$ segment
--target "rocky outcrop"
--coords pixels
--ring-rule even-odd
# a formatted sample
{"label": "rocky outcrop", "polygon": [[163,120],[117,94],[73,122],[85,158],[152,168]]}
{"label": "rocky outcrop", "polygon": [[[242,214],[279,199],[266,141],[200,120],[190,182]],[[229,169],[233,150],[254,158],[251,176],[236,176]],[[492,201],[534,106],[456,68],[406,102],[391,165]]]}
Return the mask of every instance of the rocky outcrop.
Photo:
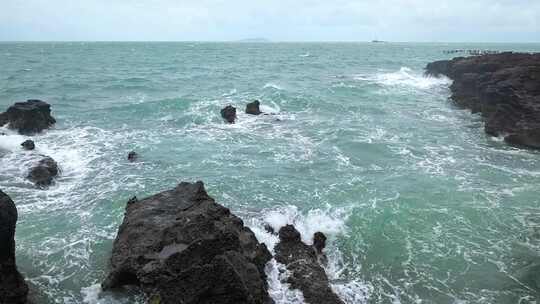
{"label": "rocky outcrop", "polygon": [[252,102],[247,104],[245,112],[248,114],[255,115],[259,115],[263,113],[260,110],[260,101],[258,100],[256,100]]}
{"label": "rocky outcrop", "polygon": [[34,150],[35,148],[35,143],[31,140],[27,140],[22,143],[21,142],[21,147],[22,145],[23,149],[28,150]]}
{"label": "rocky outcrop", "polygon": [[288,280],[292,288],[299,289],[303,294],[306,303],[311,304],[342,304],[344,303],[331,289],[328,278],[323,268],[319,263],[319,259],[315,248],[307,245],[301,241],[301,234],[291,225],[283,226],[279,231],[279,237],[280,241],[275,248],[275,260],[285,265],[290,273]]}
{"label": "rocky outcrop", "polygon": [[230,105],[229,105],[224,108],[220,112],[223,119],[229,123],[234,123],[236,119],[236,108]]}
{"label": "rocky outcrop", "polygon": [[22,304],[27,303],[28,287],[22,276],[18,271],[16,266],[15,249],[15,229],[18,216],[16,206],[9,196],[0,190],[0,304]]}
{"label": "rocky outcrop", "polygon": [[136,152],[132,151],[128,153],[128,158],[127,156],[128,161],[133,162],[137,160],[138,158],[138,154]]}
{"label": "rocky outcrop", "polygon": [[428,64],[426,68],[426,74],[435,76],[444,75],[455,81],[451,84],[452,98],[458,105],[470,109],[474,112],[480,112],[485,119],[485,130],[487,134],[494,136],[504,136],[506,143],[540,149],[540,54],[506,53],[499,54],[456,58],[451,60],[439,61]]}
{"label": "rocky outcrop", "polygon": [[52,184],[54,179],[59,173],[59,168],[57,163],[50,157],[45,157],[38,162],[35,166],[31,168],[27,177],[31,181],[35,183],[39,187],[44,187],[48,186]]}
{"label": "rocky outcrop", "polygon": [[246,304],[273,303],[267,292],[267,284],[264,269],[271,256],[265,245],[258,242],[251,230],[243,225],[242,220],[234,215],[226,208],[216,203],[206,192],[202,182],[181,183],[175,188],[141,200],[133,198],[128,202],[123,222],[120,227],[114,243],[109,274],[102,285],[105,290],[127,285],[139,285],[151,299],[163,304],[171,303],[198,304]]}
{"label": "rocky outcrop", "polygon": [[51,115],[51,110],[49,104],[40,100],[29,100],[25,102],[18,102],[8,108],[5,113],[0,114],[0,125],[8,124],[9,128],[17,130],[21,134],[29,135],[43,131],[57,122]]}

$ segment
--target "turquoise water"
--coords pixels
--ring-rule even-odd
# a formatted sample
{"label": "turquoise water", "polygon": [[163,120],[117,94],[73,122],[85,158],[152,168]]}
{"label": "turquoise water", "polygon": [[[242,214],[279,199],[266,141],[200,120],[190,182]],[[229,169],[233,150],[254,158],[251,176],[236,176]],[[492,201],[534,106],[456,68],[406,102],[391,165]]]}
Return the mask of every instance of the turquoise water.
{"label": "turquoise water", "polygon": [[[319,43],[0,43],[0,110],[17,101],[36,98],[51,102],[57,126],[36,137],[37,152],[22,151],[18,145],[26,138],[2,128],[9,135],[0,137],[0,187],[12,197],[18,206],[17,251],[19,268],[36,288],[43,303],[131,303],[142,300],[136,295],[113,295],[99,292],[99,284],[104,278],[111,248],[127,200],[134,195],[141,197],[174,187],[180,181],[204,180],[209,193],[244,219],[261,240],[272,246],[277,240],[263,230],[264,222],[276,226],[294,222],[308,242],[312,233],[321,230],[330,236],[328,272],[338,295],[348,303],[533,303],[540,294],[527,268],[540,262],[540,153],[506,146],[501,140],[484,135],[481,117],[456,108],[448,100],[450,80],[423,77],[423,67],[430,61],[448,58],[443,49],[483,49],[540,51],[539,44],[514,45]],[[45,191],[36,190],[24,177],[28,168],[40,154],[50,155],[60,163],[63,172],[56,185]],[[240,114],[236,125],[226,125],[219,116],[219,109],[230,103],[242,110],[246,103],[258,98],[271,115],[257,117]],[[273,263],[267,266],[272,294],[278,303],[302,303],[300,296],[279,281],[278,267],[282,267]],[[127,163],[126,154],[133,149],[141,155],[140,162]]]}

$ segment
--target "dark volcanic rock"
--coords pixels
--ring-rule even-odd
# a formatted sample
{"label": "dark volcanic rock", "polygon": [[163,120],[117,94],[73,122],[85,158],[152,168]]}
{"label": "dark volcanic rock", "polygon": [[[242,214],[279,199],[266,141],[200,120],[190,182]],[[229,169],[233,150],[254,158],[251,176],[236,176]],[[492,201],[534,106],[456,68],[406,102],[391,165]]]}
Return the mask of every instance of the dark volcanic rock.
{"label": "dark volcanic rock", "polygon": [[158,299],[163,304],[171,303],[198,304],[242,304],[273,303],[267,292],[267,284],[264,269],[271,256],[265,245],[259,243],[250,229],[244,226],[242,220],[234,215],[226,208],[216,203],[206,192],[202,182],[195,183],[181,183],[175,188],[141,200],[134,198],[127,204],[125,216],[115,241],[111,259],[111,271],[102,285],[105,290],[127,285],[139,285],[153,299]]}
{"label": "dark volcanic rock", "polygon": [[30,180],[40,187],[44,187],[48,186],[52,184],[54,177],[58,176],[59,170],[58,166],[55,160],[50,157],[46,157],[41,160],[33,167],[31,168],[27,177]]}
{"label": "dark volcanic rock", "polygon": [[0,304],[22,304],[27,302],[28,287],[22,276],[18,271],[16,266],[15,249],[15,229],[18,216],[16,206],[9,196],[0,190]]}
{"label": "dark volcanic rock", "polygon": [[234,123],[236,118],[236,108],[232,106],[229,105],[224,108],[220,111],[222,118],[223,118],[229,123]]}
{"label": "dark volcanic rock", "polygon": [[27,140],[22,143],[21,142],[21,147],[22,145],[23,149],[28,150],[34,150],[35,148],[35,143],[31,140]]}
{"label": "dark volcanic rock", "polygon": [[52,126],[56,121],[51,115],[50,105],[48,103],[38,100],[29,100],[25,102],[18,102],[8,108],[4,115],[7,116],[7,120],[9,128],[18,130],[19,134],[32,134],[37,133]]}
{"label": "dark volcanic rock", "polygon": [[313,241],[313,245],[316,250],[318,254],[322,254],[323,249],[326,247],[326,243],[327,237],[321,232],[317,232],[314,234]]}
{"label": "dark volcanic rock", "polygon": [[256,100],[251,103],[248,103],[246,106],[246,110],[244,111],[248,114],[254,115],[258,115],[262,114],[259,107],[260,107],[260,101],[258,100]]}
{"label": "dark volcanic rock", "polygon": [[138,154],[136,152],[132,151],[128,153],[128,155],[127,159],[132,162],[137,160],[138,156]]}
{"label": "dark volcanic rock", "polygon": [[428,64],[426,68],[426,74],[435,76],[442,75],[447,76],[454,81],[451,87],[453,100],[459,105],[470,109],[474,112],[480,112],[485,119],[485,132],[494,136],[504,136],[506,143],[540,149],[540,54],[502,53],[500,54],[456,58],[446,61],[439,61]]}
{"label": "dark volcanic rock", "polygon": [[305,301],[310,304],[343,304],[343,302],[331,289],[328,278],[324,270],[319,264],[317,254],[314,248],[303,243],[299,232],[292,225],[288,225],[281,228],[279,232],[280,241],[275,248],[276,255],[275,256],[276,261],[286,265],[287,268],[291,273],[288,280],[292,288],[298,289],[302,291]]}
{"label": "dark volcanic rock", "polygon": [[5,125],[9,122],[8,118],[7,113],[3,112],[5,113],[0,113],[0,126],[4,126]]}

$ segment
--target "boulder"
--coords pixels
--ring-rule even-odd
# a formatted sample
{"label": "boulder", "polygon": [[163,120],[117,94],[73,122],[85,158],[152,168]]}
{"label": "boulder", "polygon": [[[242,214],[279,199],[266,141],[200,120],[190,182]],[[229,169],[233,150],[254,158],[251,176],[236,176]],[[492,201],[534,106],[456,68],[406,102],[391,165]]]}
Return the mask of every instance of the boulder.
{"label": "boulder", "polygon": [[232,106],[229,105],[224,108],[220,112],[223,119],[229,123],[234,123],[236,119],[236,108]]}
{"label": "boulder", "polygon": [[242,220],[234,215],[226,208],[218,204],[206,192],[202,182],[190,183],[183,182],[173,189],[142,199],[133,198],[128,202],[123,222],[114,241],[109,273],[102,286],[105,291],[127,285],[139,285],[151,299],[163,304],[173,303],[196,304],[244,304],[273,303],[267,291],[267,283],[264,268],[272,256],[265,245],[258,242],[253,232],[243,224]]}
{"label": "boulder", "polygon": [[18,102],[8,108],[6,112],[0,115],[0,124],[5,125],[7,122],[9,128],[17,130],[21,134],[29,135],[41,132],[43,130],[48,128],[57,122],[51,115],[51,110],[49,104],[40,100],[29,100],[25,102]]}
{"label": "boulder", "polygon": [[426,74],[434,76],[444,75],[452,79],[453,83],[450,88],[452,92],[452,100],[461,107],[467,108],[476,113],[481,113],[485,121],[485,133],[494,136],[504,136],[507,143],[536,149],[540,148],[540,53],[534,54],[512,53],[502,53],[468,57],[462,57],[430,63],[426,68]]}
{"label": "boulder", "polygon": [[127,159],[131,162],[136,161],[138,157],[138,154],[136,152],[132,151],[128,153],[128,155]]}
{"label": "boulder", "polygon": [[35,183],[39,187],[45,187],[50,185],[53,183],[53,179],[58,175],[59,171],[58,164],[50,157],[45,157],[38,162],[35,166],[31,168],[27,177],[31,181]]}
{"label": "boulder", "polygon": [[248,114],[254,115],[258,115],[262,114],[259,107],[260,107],[260,101],[258,100],[256,100],[252,102],[247,104],[245,112]]}
{"label": "boulder", "polygon": [[311,304],[345,304],[332,290],[327,276],[323,268],[319,263],[317,252],[313,246],[309,246],[302,242],[300,233],[291,225],[283,226],[279,231],[280,242],[275,247],[275,260],[285,265],[290,274],[287,281],[295,289],[299,289],[303,294],[306,303]]}
{"label": "boulder", "polygon": [[16,266],[15,249],[15,233],[17,218],[18,216],[16,206],[9,196],[0,190],[0,303],[5,304],[22,304],[27,302],[28,287],[23,277],[18,271]]}
{"label": "boulder", "polygon": [[318,254],[322,254],[323,253],[323,249],[326,247],[326,243],[327,237],[321,232],[317,232],[314,234],[313,241],[313,246],[316,250]]}
{"label": "boulder", "polygon": [[21,147],[22,145],[23,149],[28,150],[34,150],[35,148],[35,143],[31,140],[27,140],[22,143],[21,142]]}

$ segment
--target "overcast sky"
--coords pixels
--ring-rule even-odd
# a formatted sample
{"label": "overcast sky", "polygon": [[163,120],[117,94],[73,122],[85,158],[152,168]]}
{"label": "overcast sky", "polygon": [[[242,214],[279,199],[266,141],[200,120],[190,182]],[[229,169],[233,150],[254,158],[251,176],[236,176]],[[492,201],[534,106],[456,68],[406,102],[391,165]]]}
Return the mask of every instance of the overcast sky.
{"label": "overcast sky", "polygon": [[23,40],[75,40],[154,41],[201,40],[224,41],[260,37],[275,41],[364,41],[376,39],[394,41],[481,42],[540,42],[540,0],[324,0],[145,0],[0,0],[0,40],[16,41]]}

